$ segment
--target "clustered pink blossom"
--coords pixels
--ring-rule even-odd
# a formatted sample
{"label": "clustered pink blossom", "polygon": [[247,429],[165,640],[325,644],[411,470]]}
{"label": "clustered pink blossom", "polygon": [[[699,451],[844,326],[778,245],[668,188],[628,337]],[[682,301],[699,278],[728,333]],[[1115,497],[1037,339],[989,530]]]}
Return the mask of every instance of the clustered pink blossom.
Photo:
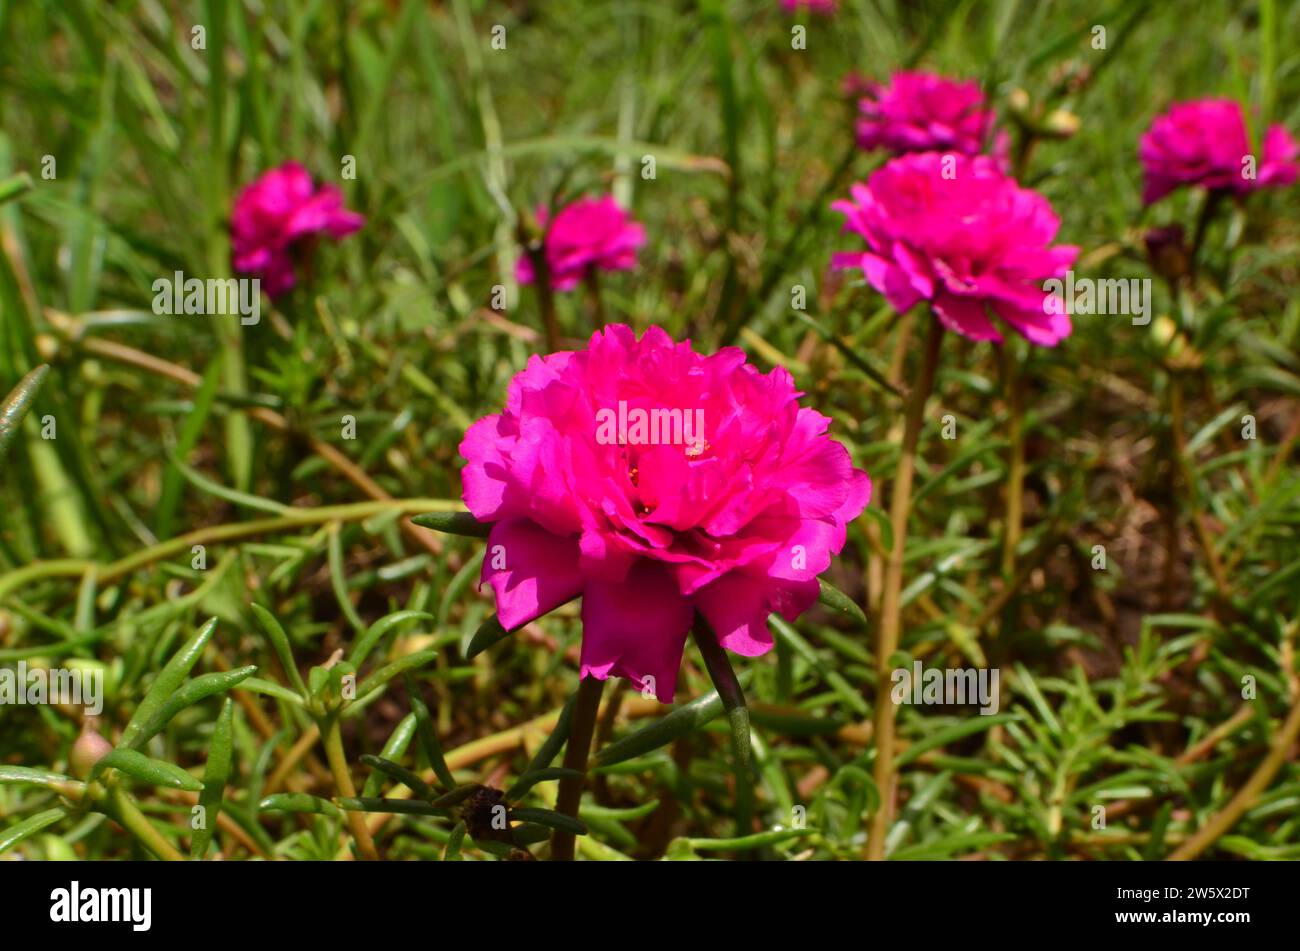
{"label": "clustered pink blossom", "polygon": [[265,173],[241,192],[234,206],[231,221],[233,264],[236,271],[259,277],[268,296],[278,296],[295,287],[294,250],[322,232],[337,240],[356,231],[364,224],[364,216],[344,209],[342,192],[334,185],[316,186],[307,171],[298,163],[290,161]]}
{"label": "clustered pink blossom", "polygon": [[977,82],[952,80],[942,76],[920,72],[899,71],[892,75],[888,84],[865,82],[865,95],[859,100],[858,143],[866,150],[883,149],[896,154],[929,151],[954,152],[967,155],[982,154],[990,144],[996,156],[1004,163],[1008,145],[1005,132],[991,133],[995,114],[986,108],[984,95]]}
{"label": "clustered pink blossom", "polygon": [[[611,271],[632,269],[636,263],[636,252],[645,242],[644,228],[621,207],[611,195],[600,198],[582,198],[564,207],[551,222],[545,207],[538,210],[538,221],[545,231],[544,252],[552,286],[559,290],[571,290],[593,269]],[[525,255],[517,261],[516,278],[523,283],[533,283],[536,279],[532,260]]]}
{"label": "clustered pink blossom", "polygon": [[[587,349],[533,357],[509,385],[505,409],[471,425],[459,449],[468,462],[462,473],[464,502],[479,520],[493,523],[481,578],[495,591],[499,619],[506,629],[515,629],[581,594],[582,600],[581,676],[629,678],[642,688],[650,682],[660,701],[671,703],[687,634],[698,609],[725,647],[744,656],[760,655],[773,645],[766,617],[775,610],[792,621],[818,599],[818,576],[845,544],[847,524],[862,513],[872,489],[866,473],[854,468],[846,447],[826,435],[830,419],[799,404],[800,393],[783,367],[760,373],[736,347],[705,356],[653,326],[638,339],[628,326],[614,325],[593,334]],[[624,417],[664,415],[658,441],[621,424],[616,438],[606,426],[615,410]],[[703,430],[685,442],[672,440],[666,419],[675,409],[702,420]]]}
{"label": "clustered pink blossom", "polygon": [[[1282,186],[1294,182],[1300,169],[1296,164],[1297,144],[1282,125],[1274,124],[1264,134],[1260,156],[1253,156],[1242,108],[1234,99],[1211,98],[1175,104],[1164,114],[1156,118],[1140,141],[1139,156],[1145,171],[1144,204],[1152,204],[1180,186],[1194,186],[1241,195],[1266,186]],[[1246,173],[1253,164],[1254,178]]]}
{"label": "clustered pink blossom", "polygon": [[875,172],[866,183],[851,186],[851,200],[836,201],[832,207],[846,215],[845,230],[857,233],[866,241],[867,250],[835,254],[833,263],[836,268],[861,268],[867,279],[901,314],[923,299],[928,301],[938,319],[948,328],[972,339],[1002,341],[990,311],[1035,345],[1054,346],[1071,332],[1070,320],[1063,308],[1045,308],[1044,280],[1062,277],[1079,252],[1075,246],[1053,245],[1060,221],[1043,195],[1021,187],[989,158],[929,152],[900,156]]}

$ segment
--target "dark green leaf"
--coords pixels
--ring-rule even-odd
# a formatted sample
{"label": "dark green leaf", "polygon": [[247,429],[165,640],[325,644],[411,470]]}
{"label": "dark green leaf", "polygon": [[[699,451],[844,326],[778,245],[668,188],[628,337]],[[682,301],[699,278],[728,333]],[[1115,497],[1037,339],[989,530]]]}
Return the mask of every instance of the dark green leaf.
{"label": "dark green leaf", "polygon": [[492,524],[478,521],[470,512],[435,512],[415,516],[410,520],[417,525],[445,533],[468,537],[485,538],[490,534]]}
{"label": "dark green leaf", "polygon": [[328,815],[337,817],[341,815],[341,810],[331,801],[304,793],[282,793],[268,796],[261,800],[258,807],[260,812],[289,812]]}
{"label": "dark green leaf", "polygon": [[534,823],[569,832],[575,835],[587,835],[587,826],[580,821],[571,817],[552,810],[529,808],[510,809],[510,818],[515,821]]}
{"label": "dark green leaf", "polygon": [[833,611],[853,621],[856,625],[865,628],[868,622],[865,614],[859,605],[845,594],[823,579],[819,577],[819,602]]}
{"label": "dark green leaf", "polygon": [[395,763],[380,757],[366,754],[361,756],[361,762],[369,768],[376,770],[408,788],[423,799],[430,799],[434,790],[415,773]]}

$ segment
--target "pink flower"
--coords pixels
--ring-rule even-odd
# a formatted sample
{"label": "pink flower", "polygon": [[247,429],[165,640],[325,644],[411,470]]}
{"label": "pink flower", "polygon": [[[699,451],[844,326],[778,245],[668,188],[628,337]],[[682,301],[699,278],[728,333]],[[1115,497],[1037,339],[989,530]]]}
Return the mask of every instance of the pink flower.
{"label": "pink flower", "polygon": [[324,232],[337,240],[357,230],[364,224],[363,216],[344,209],[342,192],[333,185],[315,186],[306,170],[295,162],[288,162],[265,173],[241,192],[234,206],[231,223],[234,270],[260,277],[267,295],[277,296],[293,288],[296,282],[293,249],[307,242],[315,235]]}
{"label": "pink flower", "polygon": [[818,599],[817,577],[846,543],[846,525],[861,513],[871,494],[867,474],[854,468],[846,447],[826,435],[830,419],[798,404],[800,394],[784,368],[761,374],[736,347],[706,357],[653,326],[638,340],[629,326],[613,325],[594,333],[586,350],[533,357],[509,385],[505,410],[471,425],[459,449],[468,462],[462,473],[464,503],[479,520],[493,523],[481,578],[495,590],[499,620],[510,631],[581,594],[583,630],[581,676],[626,677],[671,703],[688,630],[698,609],[727,648],[740,655],[758,656],[773,646],[765,618],[774,610],[792,621]]}
{"label": "pink flower", "polygon": [[[1299,169],[1296,163],[1297,144],[1282,125],[1275,124],[1267,130],[1257,162],[1246,163],[1247,157],[1254,158],[1240,104],[1233,99],[1210,99],[1174,104],[1167,113],[1156,118],[1140,140],[1139,155],[1145,171],[1144,203],[1150,205],[1182,185],[1205,187],[1211,190],[1230,191],[1240,195],[1270,185],[1282,186],[1295,182]],[[1253,165],[1254,177],[1247,177],[1246,169]]]}
{"label": "pink flower", "polygon": [[847,216],[845,230],[860,234],[869,248],[864,252],[837,253],[832,261],[835,268],[862,268],[868,280],[900,314],[925,299],[944,326],[972,339],[1002,341],[989,310],[1034,344],[1052,347],[1072,331],[1065,308],[1050,306],[1043,282],[1062,277],[1079,252],[1075,246],[1051,245],[1060,224],[1047,199],[1003,174],[991,159],[930,152],[897,157],[875,172],[866,183],[852,186],[852,201],[836,201],[832,207]]}
{"label": "pink flower", "polygon": [[785,12],[796,13],[802,8],[812,12],[824,15],[832,15],[837,9],[837,0],[781,0],[781,5]]}
{"label": "pink flower", "polygon": [[[538,210],[539,223],[545,230],[545,253],[552,286],[559,290],[570,290],[582,280],[590,269],[612,270],[630,270],[636,265],[636,252],[645,242],[644,229],[621,208],[611,195],[599,199],[582,198],[563,208],[548,227],[549,216],[545,207]],[[521,283],[534,283],[535,277],[532,260],[522,255],[517,263],[516,276]]]}
{"label": "pink flower", "polygon": [[[995,118],[993,111],[984,109],[985,97],[978,84],[972,81],[963,82],[928,73],[899,71],[893,74],[888,85],[868,84],[866,96],[859,101],[858,142],[866,150],[881,148],[897,154],[932,150],[972,155],[983,153]],[[1008,145],[1006,132],[999,132],[992,141],[994,154],[1004,163]]]}

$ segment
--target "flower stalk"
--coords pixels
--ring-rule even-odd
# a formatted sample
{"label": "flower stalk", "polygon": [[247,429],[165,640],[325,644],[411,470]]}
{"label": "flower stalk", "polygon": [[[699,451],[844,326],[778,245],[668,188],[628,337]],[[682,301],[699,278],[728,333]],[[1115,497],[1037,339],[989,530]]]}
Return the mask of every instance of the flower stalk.
{"label": "flower stalk", "polygon": [[890,700],[884,686],[889,682],[891,659],[900,643],[902,578],[917,445],[924,418],[924,408],[933,388],[944,327],[935,317],[930,323],[921,372],[908,401],[903,442],[891,500],[890,518],[893,540],[886,564],[877,653],[877,690],[875,714],[876,758],[873,775],[882,801],[873,818],[867,844],[866,859],[883,860],[886,834],[892,820],[896,707]]}
{"label": "flower stalk", "polygon": [[[563,768],[580,772],[581,776],[567,776],[559,782],[556,811],[577,820],[582,793],[586,779],[585,775],[604,685],[604,681],[589,676],[581,679],[577,691],[563,763]],[[575,836],[572,830],[556,828],[551,837],[551,859],[557,861],[573,861],[575,856]]]}
{"label": "flower stalk", "polygon": [[1023,497],[1025,466],[1024,427],[1024,375],[1013,350],[1014,342],[1008,341],[1003,350],[1004,374],[1009,422],[1009,449],[1004,538],[1001,567],[1004,578],[1008,580],[1015,575],[1017,552],[1023,530]]}
{"label": "flower stalk", "polygon": [[[338,713],[331,713],[323,726],[322,734],[327,761],[340,798],[353,799],[357,796],[343,748]],[[358,853],[363,860],[376,861],[380,859],[363,812],[347,810],[347,822],[357,845]]]}
{"label": "flower stalk", "polygon": [[710,677],[722,701],[729,723],[731,736],[735,787],[737,837],[743,837],[752,833],[753,804],[754,800],[751,769],[750,728],[749,711],[742,688],[721,644],[703,616],[697,613],[692,633],[704,661]]}
{"label": "flower stalk", "polygon": [[592,310],[593,329],[599,330],[607,325],[607,315],[601,291],[599,274],[596,266],[588,267],[585,278],[585,283],[590,301]]}
{"label": "flower stalk", "polygon": [[139,809],[129,795],[119,786],[113,786],[108,793],[108,804],[114,818],[156,856],[163,861],[184,861],[184,856],[166,840]]}
{"label": "flower stalk", "polygon": [[546,257],[545,240],[541,239],[525,246],[525,251],[531,262],[536,276],[535,283],[544,336],[548,350],[553,352],[560,349],[560,331],[555,308],[554,291],[551,285],[551,278]]}

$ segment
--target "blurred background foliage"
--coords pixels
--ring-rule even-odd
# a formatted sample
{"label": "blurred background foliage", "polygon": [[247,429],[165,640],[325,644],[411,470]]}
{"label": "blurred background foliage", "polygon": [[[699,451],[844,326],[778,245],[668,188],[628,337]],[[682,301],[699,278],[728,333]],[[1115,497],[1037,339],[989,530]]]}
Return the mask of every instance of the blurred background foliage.
{"label": "blurred background foliage", "polygon": [[[1086,276],[1154,278],[1154,321],[1143,328],[1120,316],[1076,316],[1074,335],[1054,351],[1007,346],[1024,370],[1025,535],[1009,572],[1001,556],[1010,415],[1000,350],[949,336],[923,435],[908,550],[902,664],[1000,667],[1002,712],[902,707],[899,808],[886,845],[892,858],[1017,858],[1300,857],[1296,642],[1300,574],[1298,190],[1269,191],[1213,219],[1194,291],[1176,301],[1146,260],[1147,228],[1196,222],[1204,196],[1184,191],[1144,211],[1136,140],[1171,101],[1222,94],[1246,103],[1255,135],[1270,120],[1300,131],[1300,5],[1284,2],[844,2],[834,18],[784,15],[775,0],[485,2],[269,0],[0,0],[0,183],[25,171],[32,184],[0,207],[0,393],[41,362],[52,368],[0,470],[0,661],[103,669],[108,699],[97,729],[111,741],[184,686],[164,666],[216,617],[190,662],[196,676],[259,668],[181,706],[102,791],[67,780],[79,710],[0,707],[0,840],[10,856],[116,858],[196,848],[189,815],[200,794],[156,764],[200,776],[229,759],[210,851],[228,857],[347,858],[366,836],[389,858],[493,857],[504,849],[438,806],[396,816],[376,798],[423,798],[387,765],[396,762],[441,789],[432,768],[443,756],[456,784],[506,788],[528,772],[576,682],[577,612],[571,604],[470,661],[463,653],[493,604],[475,585],[482,543],[414,528],[408,518],[459,499],[458,444],[468,423],[502,404],[507,380],[542,346],[536,296],[511,275],[538,208],[609,189],[647,226],[639,268],[602,283],[610,319],[663,328],[706,349],[734,341],[760,366],[786,365],[878,487],[830,578],[871,612],[878,596],[882,508],[898,453],[902,404],[874,378],[910,383],[919,339],[867,285],[827,270],[832,251],[856,246],[827,206],[882,161],[855,148],[846,76],[916,68],[980,80],[1017,143],[1051,116],[1073,135],[1036,137],[1020,171],[1054,203]],[[879,794],[871,782],[874,632],[819,609],[777,632],[777,651],[743,665],[754,721],[755,819],[737,832],[725,725],[716,719],[600,769],[583,802],[582,857],[857,858]],[[229,274],[228,217],[237,188],[289,158],[339,186],[369,224],[352,239],[319,247],[299,288],[242,331],[232,319],[152,314],[154,279]],[[359,702],[331,713],[328,684],[295,682],[399,610],[361,661]],[[600,743],[629,736],[665,711],[632,693],[609,691]],[[555,795],[543,780],[511,799],[527,846]],[[575,346],[591,331],[590,303],[578,292],[559,296],[561,327]],[[678,705],[711,692],[699,654],[688,648]],[[807,288],[807,312],[791,310],[794,286]],[[1240,438],[1245,414],[1257,420],[1258,439]],[[793,26],[806,26],[806,49],[792,49]]]}

